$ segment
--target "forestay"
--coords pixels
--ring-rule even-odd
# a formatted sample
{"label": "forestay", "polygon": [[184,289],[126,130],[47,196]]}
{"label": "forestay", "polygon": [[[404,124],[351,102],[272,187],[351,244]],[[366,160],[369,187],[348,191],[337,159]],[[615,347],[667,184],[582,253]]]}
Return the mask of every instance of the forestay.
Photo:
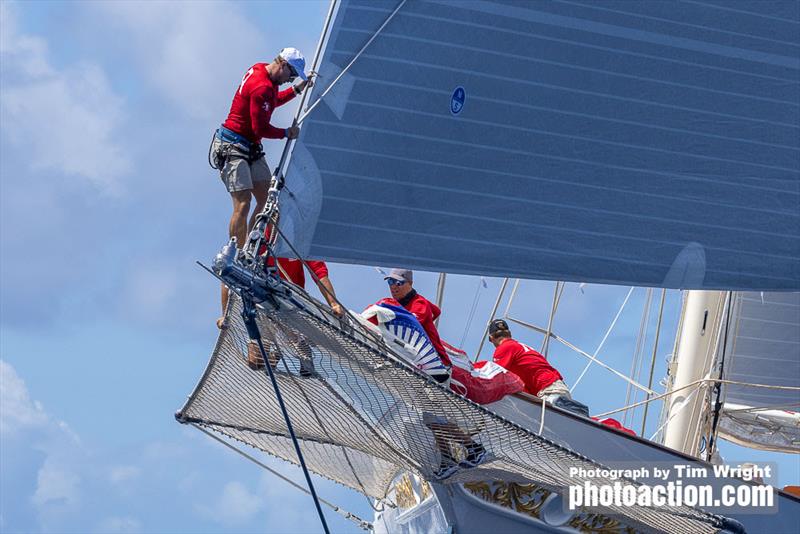
{"label": "forestay", "polygon": [[[788,289],[800,288],[800,58],[800,4],[793,2],[692,2],[680,4],[647,1],[605,2],[407,1],[308,117],[292,159],[282,203],[285,229],[303,254],[338,262],[399,266],[432,271],[679,288]],[[341,0],[324,53],[312,103],[359,52],[400,1]]]}
{"label": "forestay", "polygon": [[[721,437],[748,446],[762,449],[800,453],[800,293],[735,293],[733,313],[729,328],[728,348],[725,363],[725,379],[732,381],[776,387],[775,389],[742,385],[723,385],[724,406],[719,424]],[[788,387],[796,389],[776,389]]]}

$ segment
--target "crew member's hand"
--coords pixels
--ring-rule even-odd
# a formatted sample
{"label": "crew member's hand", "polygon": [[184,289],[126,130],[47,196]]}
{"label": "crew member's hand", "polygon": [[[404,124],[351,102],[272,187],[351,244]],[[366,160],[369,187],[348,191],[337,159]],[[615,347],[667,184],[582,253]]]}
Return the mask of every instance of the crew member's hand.
{"label": "crew member's hand", "polygon": [[316,72],[311,71],[308,75],[308,79],[301,82],[295,86],[297,94],[300,94],[307,88],[313,87],[314,83],[314,77],[316,76]]}
{"label": "crew member's hand", "polygon": [[289,139],[295,139],[298,137],[299,133],[299,127],[297,126],[292,126],[288,128],[287,128],[286,132],[288,140]]}
{"label": "crew member's hand", "polygon": [[342,307],[339,303],[334,303],[331,307],[332,313],[338,317],[343,317],[344,313],[344,311]]}

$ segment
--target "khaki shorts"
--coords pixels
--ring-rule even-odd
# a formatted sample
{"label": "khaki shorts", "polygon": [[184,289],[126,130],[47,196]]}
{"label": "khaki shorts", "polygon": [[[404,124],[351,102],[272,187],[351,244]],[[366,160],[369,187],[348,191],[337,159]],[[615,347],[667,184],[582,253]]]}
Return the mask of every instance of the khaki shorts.
{"label": "khaki shorts", "polygon": [[252,190],[255,182],[268,182],[271,178],[271,173],[264,156],[251,163],[247,162],[248,151],[239,145],[225,142],[216,137],[213,142],[212,153],[221,148],[229,150],[229,154],[225,161],[225,165],[220,170],[220,177],[229,192]]}

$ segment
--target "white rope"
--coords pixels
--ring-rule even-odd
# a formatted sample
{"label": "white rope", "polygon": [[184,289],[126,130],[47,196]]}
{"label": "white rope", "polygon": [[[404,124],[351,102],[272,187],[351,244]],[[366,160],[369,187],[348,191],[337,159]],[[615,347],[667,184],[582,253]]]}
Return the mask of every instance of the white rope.
{"label": "white rope", "polygon": [[601,342],[595,351],[591,360],[582,371],[578,378],[570,389],[570,393],[572,393],[585,375],[591,365],[596,361],[595,358],[603,346],[605,342],[615,326],[631,295],[635,288],[631,287],[626,297]]}
{"label": "white rope", "polygon": [[538,434],[541,436],[544,428],[545,414],[545,406],[547,403],[543,398],[542,400],[542,409],[540,425]]}
{"label": "white rope", "polygon": [[680,405],[673,413],[656,431],[649,439],[653,441],[657,435],[661,432],[670,421],[687,406],[689,402],[695,395],[699,391],[704,388],[702,386],[693,390],[680,404]]}
{"label": "white rope", "polygon": [[402,0],[401,2],[354,57],[350,62],[333,81],[323,93],[305,112],[297,121],[298,125],[302,123],[305,119],[322,100],[341,78],[359,58],[367,48],[377,37],[393,18],[406,2],[408,0]]}

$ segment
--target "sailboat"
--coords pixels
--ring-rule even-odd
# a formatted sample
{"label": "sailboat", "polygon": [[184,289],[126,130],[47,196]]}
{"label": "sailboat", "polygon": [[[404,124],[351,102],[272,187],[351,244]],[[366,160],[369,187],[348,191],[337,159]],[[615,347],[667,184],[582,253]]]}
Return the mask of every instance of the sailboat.
{"label": "sailboat", "polygon": [[[298,110],[301,138],[286,145],[263,216],[239,255],[231,243],[215,259],[213,271],[237,292],[205,373],[176,419],[295,463],[370,497],[382,508],[368,527],[378,532],[795,532],[800,521],[800,499],[776,489],[773,504],[755,513],[746,507],[703,505],[566,507],[568,488],[591,481],[639,488],[657,483],[653,473],[639,478],[581,475],[634,466],[681,465],[696,469],[695,484],[748,490],[756,484],[739,476],[716,476],[711,463],[715,439],[727,439],[762,449],[799,452],[796,406],[799,400],[800,290],[800,106],[800,14],[796,3],[646,2],[535,2],[416,0],[333,0],[313,65],[320,80]],[[277,230],[266,243],[268,254],[368,265],[399,266],[420,270],[529,279],[681,289],[687,292],[662,418],[666,436],[663,444],[626,434],[521,394],[481,406],[442,386],[413,366],[397,347],[349,315],[339,318],[301,289],[280,281],[257,257],[267,223]],[[438,450],[423,417],[433,411],[478,440],[491,452],[491,460],[437,480]],[[254,374],[243,363],[253,334],[286,356],[277,369]],[[299,374],[310,353],[314,371],[310,377]]]}

